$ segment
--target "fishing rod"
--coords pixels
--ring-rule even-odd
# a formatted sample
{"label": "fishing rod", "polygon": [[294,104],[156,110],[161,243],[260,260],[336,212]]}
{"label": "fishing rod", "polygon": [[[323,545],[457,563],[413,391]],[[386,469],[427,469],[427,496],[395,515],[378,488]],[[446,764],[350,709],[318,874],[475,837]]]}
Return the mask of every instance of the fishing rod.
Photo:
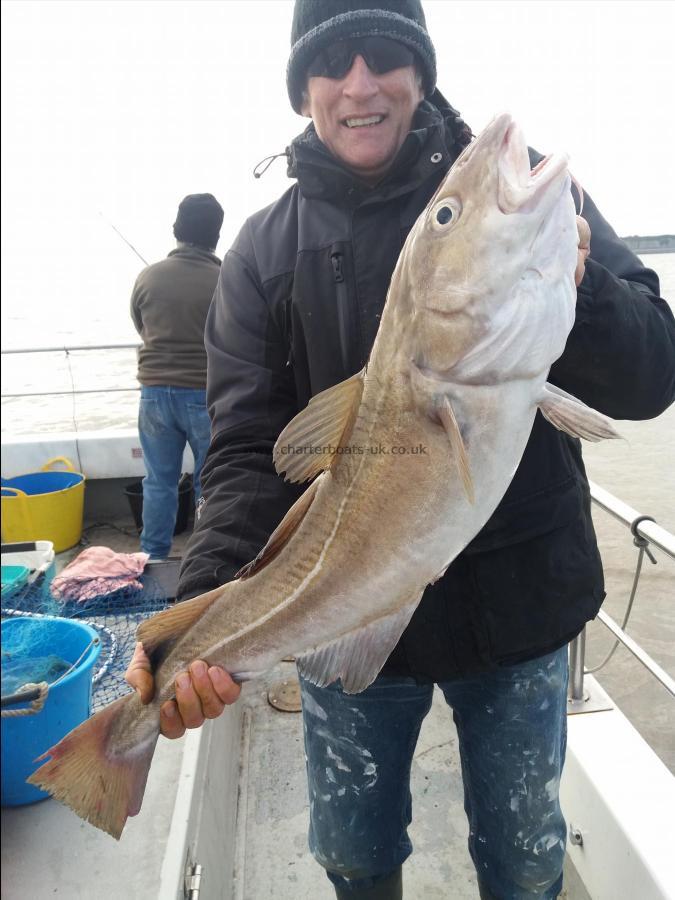
{"label": "fishing rod", "polygon": [[139,252],[126,238],[119,230],[115,225],[103,216],[103,212],[99,211],[99,214],[103,220],[107,223],[141,260],[146,266],[150,264],[143,258],[143,256]]}

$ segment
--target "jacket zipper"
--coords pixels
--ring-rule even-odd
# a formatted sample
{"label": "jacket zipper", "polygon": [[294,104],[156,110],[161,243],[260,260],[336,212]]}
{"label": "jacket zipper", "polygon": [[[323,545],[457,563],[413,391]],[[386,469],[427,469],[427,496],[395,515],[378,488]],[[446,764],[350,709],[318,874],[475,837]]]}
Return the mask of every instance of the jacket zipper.
{"label": "jacket zipper", "polygon": [[336,293],[339,336],[343,368],[345,379],[350,374],[349,320],[348,301],[348,292],[343,270],[343,254],[339,252],[331,253],[331,259]]}
{"label": "jacket zipper", "polygon": [[284,330],[288,351],[288,355],[286,363],[286,367],[293,367],[295,359],[294,355],[292,317],[292,295],[287,298],[283,312],[283,320]]}

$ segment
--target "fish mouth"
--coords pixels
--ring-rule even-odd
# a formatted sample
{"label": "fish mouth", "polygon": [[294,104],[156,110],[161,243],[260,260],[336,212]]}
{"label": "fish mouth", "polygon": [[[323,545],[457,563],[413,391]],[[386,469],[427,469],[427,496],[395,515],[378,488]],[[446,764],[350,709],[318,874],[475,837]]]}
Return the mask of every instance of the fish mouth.
{"label": "fish mouth", "polygon": [[527,144],[520,128],[506,113],[496,121],[501,125],[502,136],[499,150],[498,173],[498,206],[502,213],[507,214],[533,212],[553,190],[558,193],[567,175],[568,155],[559,153],[549,155],[545,157],[531,170]]}

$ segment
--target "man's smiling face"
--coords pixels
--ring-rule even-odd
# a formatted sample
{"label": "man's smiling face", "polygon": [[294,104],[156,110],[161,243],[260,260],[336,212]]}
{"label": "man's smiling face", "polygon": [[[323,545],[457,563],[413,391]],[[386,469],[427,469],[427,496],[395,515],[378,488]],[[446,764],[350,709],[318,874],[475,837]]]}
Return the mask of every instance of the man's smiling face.
{"label": "man's smiling face", "polygon": [[308,79],[302,113],[312,118],[319,137],[333,155],[362,179],[371,183],[377,182],[388,170],[410,129],[415,110],[423,98],[421,82],[414,65],[401,67],[379,75],[370,70],[362,56],[358,55],[346,75],[340,79],[317,76]]}

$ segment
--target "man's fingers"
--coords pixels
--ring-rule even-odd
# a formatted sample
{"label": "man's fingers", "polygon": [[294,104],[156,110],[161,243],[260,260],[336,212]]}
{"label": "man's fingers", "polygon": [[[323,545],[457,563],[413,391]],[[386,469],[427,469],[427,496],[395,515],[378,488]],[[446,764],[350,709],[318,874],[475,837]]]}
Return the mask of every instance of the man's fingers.
{"label": "man's fingers", "polygon": [[[187,728],[201,727],[206,718],[215,718],[222,713],[225,705],[236,701],[241,689],[222,668],[213,666],[209,668],[203,661],[197,660],[191,664],[189,672],[180,672],[175,681],[175,700],[164,703],[160,710],[160,731],[166,738],[180,738]],[[125,679],[139,694],[144,705],[152,700],[155,688],[150,661],[144,651],[141,643],[137,643],[133,657],[125,674]]]}
{"label": "man's fingers", "polygon": [[241,689],[222,668],[214,666],[207,668],[205,661],[197,660],[190,665],[190,673],[192,677],[192,684],[200,699],[205,718],[215,718],[223,712],[224,705],[232,703],[238,698]]}
{"label": "man's fingers", "polygon": [[187,728],[197,728],[203,724],[205,717],[200,698],[195,689],[192,678],[189,672],[185,671],[178,674],[175,680],[175,698],[179,714]]}
{"label": "man's fingers", "polygon": [[190,673],[192,680],[192,685],[198,697],[201,704],[201,710],[204,716],[210,719],[215,718],[221,714],[224,708],[224,704],[215,689],[207,670],[207,666],[204,661],[198,660],[190,664]]}
{"label": "man's fingers", "polygon": [[151,673],[141,669],[128,672],[125,677],[127,681],[138,693],[143,704],[148,704],[153,698],[155,689],[153,677]]}
{"label": "man's fingers", "polygon": [[182,737],[186,731],[186,727],[179,713],[175,701],[171,700],[163,704],[160,710],[160,733],[169,739],[176,739]]}
{"label": "man's fingers", "polygon": [[216,692],[223,703],[228,705],[234,703],[238,698],[241,692],[241,685],[234,682],[229,674],[223,669],[219,667],[213,666],[207,671]]}
{"label": "man's fingers", "polygon": [[578,252],[577,265],[575,271],[575,283],[578,287],[585,275],[585,263],[590,251],[590,246],[591,234],[590,227],[585,219],[578,215],[576,218],[578,233]]}
{"label": "man's fingers", "polygon": [[585,272],[585,263],[589,253],[588,249],[579,248],[577,260],[577,265],[575,271],[575,285],[578,287],[583,279]]}
{"label": "man's fingers", "polygon": [[576,217],[579,242],[579,248],[582,249],[589,250],[590,248],[591,231],[587,221],[581,216]]}
{"label": "man's fingers", "polygon": [[154,695],[154,681],[151,668],[151,663],[144,650],[142,645],[139,641],[136,645],[133,656],[125,673],[125,680],[137,691],[143,704],[149,703],[152,699]]}

